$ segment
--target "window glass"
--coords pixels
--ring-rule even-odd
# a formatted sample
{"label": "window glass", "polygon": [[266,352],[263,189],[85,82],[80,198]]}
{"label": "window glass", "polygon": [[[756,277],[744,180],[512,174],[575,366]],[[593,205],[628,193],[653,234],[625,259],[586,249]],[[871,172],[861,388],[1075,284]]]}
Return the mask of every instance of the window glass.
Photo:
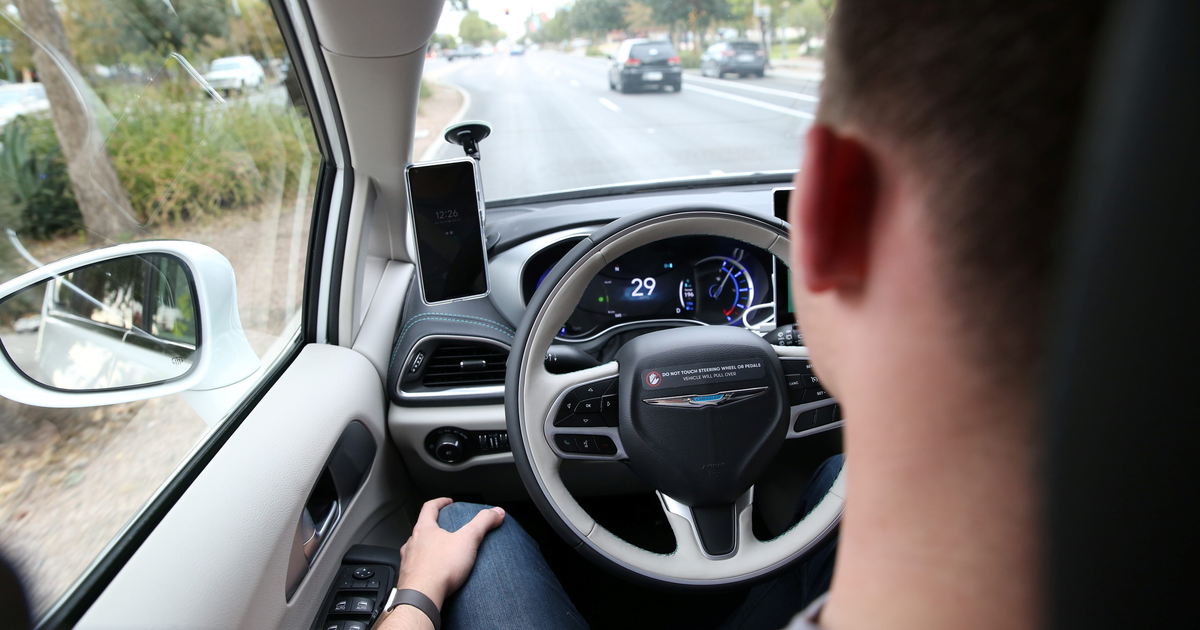
{"label": "window glass", "polygon": [[[489,204],[581,188],[606,187],[665,180],[719,178],[767,173],[781,181],[800,164],[804,135],[815,119],[824,65],[825,35],[835,0],[660,2],[632,0],[549,0],[518,10],[500,0],[447,3],[427,54],[413,152],[415,162],[463,157],[462,148],[443,141],[441,131],[454,120],[485,120],[493,131],[480,145],[482,188]],[[485,53],[478,59],[448,58],[440,53],[461,44],[483,46]]]}
{"label": "window glass", "polygon": [[[133,0],[15,0],[0,17],[0,97],[0,282],[70,254],[116,243],[155,239],[182,239],[209,245],[230,260],[237,282],[237,312],[246,335],[262,366],[249,383],[256,382],[290,344],[298,331],[313,198],[321,156],[276,20],[266,0],[192,0],[174,3]],[[0,399],[0,551],[17,567],[39,616],[60,597],[196,446],[225,419],[223,410],[197,412],[181,394],[143,402],[86,409],[42,409]],[[106,307],[98,308],[61,281],[48,282],[47,299],[7,304],[0,314],[0,337],[34,353],[47,327],[69,320],[90,331],[111,330],[145,347],[195,348],[198,308],[180,265],[160,265],[159,273],[121,279],[120,266],[109,265],[104,276],[85,269],[63,279],[86,286]]]}

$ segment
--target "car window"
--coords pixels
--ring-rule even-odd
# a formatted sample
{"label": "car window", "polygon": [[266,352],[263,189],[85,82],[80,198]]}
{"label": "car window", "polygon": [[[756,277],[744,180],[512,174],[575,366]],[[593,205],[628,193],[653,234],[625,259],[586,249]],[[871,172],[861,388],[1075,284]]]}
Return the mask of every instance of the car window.
{"label": "car window", "polygon": [[[294,76],[278,25],[267,0],[242,0],[191,5],[123,0],[30,0],[8,10],[0,19],[0,36],[12,43],[0,79],[11,68],[14,85],[0,87],[0,282],[73,253],[117,243],[155,239],[185,239],[208,245],[226,257],[235,271],[239,321],[262,367],[251,379],[258,379],[292,343],[299,329],[311,214],[321,155]],[[21,575],[36,614],[43,614],[83,572],[198,444],[225,420],[222,407],[201,416],[181,394],[143,402],[84,409],[43,409],[0,399],[0,549]],[[140,257],[159,271],[149,274],[111,264],[78,270],[48,283],[44,299],[5,303],[0,312],[0,339],[29,358],[32,371],[48,367],[49,329],[64,322],[95,335],[119,334],[123,343],[170,346],[185,358],[197,343],[197,306],[181,265]],[[235,70],[233,82],[210,75]]]}
{"label": "car window", "polygon": [[644,61],[664,59],[674,56],[674,51],[669,43],[662,43],[656,42],[654,43],[638,44],[633,46],[630,51],[630,57]]}
{"label": "car window", "polygon": [[755,42],[733,42],[729,44],[735,51],[741,52],[745,51],[752,52],[761,50],[761,46]]}

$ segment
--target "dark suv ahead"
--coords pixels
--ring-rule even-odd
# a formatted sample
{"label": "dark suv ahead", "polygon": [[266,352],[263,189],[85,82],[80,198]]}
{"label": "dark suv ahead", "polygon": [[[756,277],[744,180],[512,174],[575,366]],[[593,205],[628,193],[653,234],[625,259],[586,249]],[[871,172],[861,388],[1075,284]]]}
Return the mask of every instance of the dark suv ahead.
{"label": "dark suv ahead", "polygon": [[624,40],[614,57],[609,72],[609,88],[625,93],[649,87],[662,89],[669,86],[677,93],[682,89],[682,64],[670,42],[641,39]]}
{"label": "dark suv ahead", "polygon": [[767,59],[766,54],[759,43],[746,40],[733,40],[714,44],[708,48],[701,58],[700,70],[702,75],[717,78],[721,78],[724,74],[736,72],[741,77],[753,74],[763,78]]}

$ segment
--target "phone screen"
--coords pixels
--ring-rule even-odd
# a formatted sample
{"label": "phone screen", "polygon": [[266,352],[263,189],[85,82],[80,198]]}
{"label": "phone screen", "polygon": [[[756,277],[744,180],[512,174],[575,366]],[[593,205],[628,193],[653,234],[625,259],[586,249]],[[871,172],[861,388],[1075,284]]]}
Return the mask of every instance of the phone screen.
{"label": "phone screen", "polygon": [[475,163],[468,159],[425,165],[410,165],[406,170],[411,213],[415,234],[419,272],[424,301],[430,304],[485,296],[489,290]]}
{"label": "phone screen", "polygon": [[[780,261],[775,260],[774,286],[776,325],[781,326],[795,323],[795,319],[791,296],[791,272]],[[788,218],[788,206],[791,188],[780,188],[773,191],[774,214],[776,218],[786,222]]]}

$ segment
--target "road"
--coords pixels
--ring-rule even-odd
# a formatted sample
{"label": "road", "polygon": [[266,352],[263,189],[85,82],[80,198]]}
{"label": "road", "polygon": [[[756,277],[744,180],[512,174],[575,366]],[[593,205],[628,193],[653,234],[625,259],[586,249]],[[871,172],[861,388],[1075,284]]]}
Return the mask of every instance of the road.
{"label": "road", "polygon": [[[773,75],[763,78],[714,80],[688,72],[681,93],[655,92],[624,94],[608,89],[608,60],[541,51],[518,57],[501,56],[452,62],[437,58],[426,63],[426,77],[462,88],[470,96],[464,118],[484,120],[492,125],[494,134],[481,144],[484,189],[487,199],[499,199],[573,188],[677,177],[798,168],[802,134],[811,125],[816,108],[818,84],[815,80]],[[462,156],[460,148],[441,142],[431,158],[444,159]]]}

